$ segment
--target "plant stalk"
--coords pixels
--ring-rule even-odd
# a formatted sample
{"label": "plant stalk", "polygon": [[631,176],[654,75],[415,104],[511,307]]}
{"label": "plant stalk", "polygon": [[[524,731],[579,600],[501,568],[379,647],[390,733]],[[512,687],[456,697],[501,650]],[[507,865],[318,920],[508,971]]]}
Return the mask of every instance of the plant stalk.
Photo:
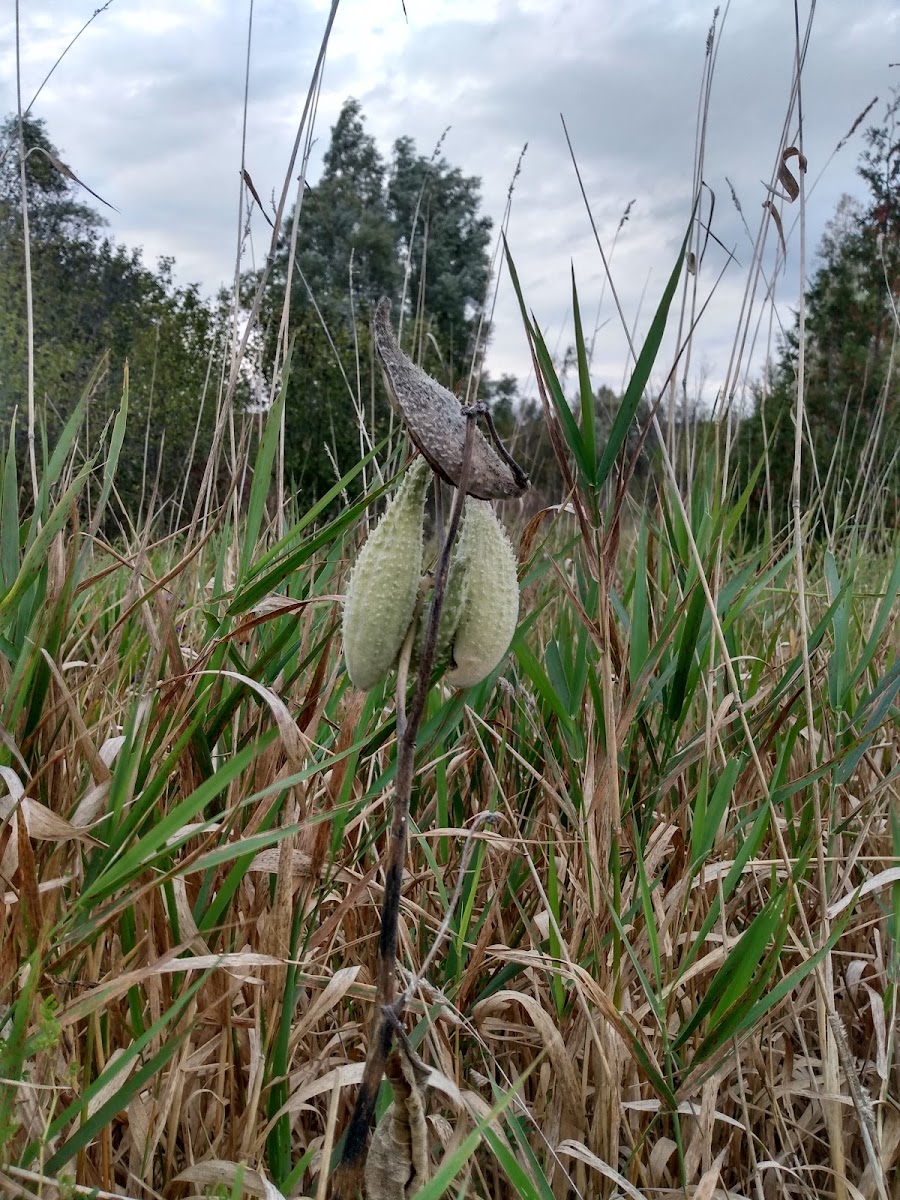
{"label": "plant stalk", "polygon": [[440,618],[453,548],[460,524],[470,473],[477,409],[465,409],[466,433],[459,481],[437,565],[426,637],[410,708],[407,714],[401,688],[397,696],[398,752],[391,825],[387,850],[376,985],[376,1001],[368,1054],[354,1109],[347,1127],[342,1156],[332,1183],[331,1200],[353,1200],[360,1190],[369,1130],[394,1033],[394,1024],[403,1007],[403,997],[396,998],[396,960],[403,870],[407,851],[408,823],[415,764],[416,744],[431,681]]}

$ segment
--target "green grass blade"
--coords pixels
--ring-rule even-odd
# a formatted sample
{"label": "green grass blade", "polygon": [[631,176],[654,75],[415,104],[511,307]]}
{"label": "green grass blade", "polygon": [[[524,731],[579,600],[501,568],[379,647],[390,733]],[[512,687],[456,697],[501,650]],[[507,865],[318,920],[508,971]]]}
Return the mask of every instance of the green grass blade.
{"label": "green grass blade", "polygon": [[595,398],[590,379],[590,375],[573,266],[571,273],[573,306],[581,411],[581,432],[585,470],[589,479],[595,479],[597,471]]}
{"label": "green grass blade", "polygon": [[650,378],[663,337],[671,304],[678,284],[690,234],[690,229],[686,234],[662,297],[639,355],[629,383],[613,422],[610,433],[594,478],[595,487],[599,488],[603,486],[625,441],[641,400]]}

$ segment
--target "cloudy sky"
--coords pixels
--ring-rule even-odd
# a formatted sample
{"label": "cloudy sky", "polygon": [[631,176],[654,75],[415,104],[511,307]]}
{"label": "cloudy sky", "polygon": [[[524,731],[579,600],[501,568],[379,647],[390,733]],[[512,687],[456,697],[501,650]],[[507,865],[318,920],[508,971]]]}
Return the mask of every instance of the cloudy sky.
{"label": "cloudy sky", "polygon": [[[310,173],[314,180],[328,131],[347,95],[360,98],[370,131],[388,156],[394,138],[408,133],[426,153],[449,124],[443,153],[454,164],[483,179],[484,208],[499,223],[519,152],[529,143],[514,198],[510,240],[524,289],[553,349],[572,342],[569,264],[574,263],[588,339],[597,323],[594,380],[619,387],[628,357],[559,121],[566,118],[601,241],[608,252],[623,210],[635,201],[611,262],[626,319],[644,332],[674,260],[689,215],[698,99],[713,5],[702,0],[405,0],[407,20],[400,0],[341,0],[332,34],[316,128],[319,144]],[[107,214],[115,238],[144,248],[147,259],[174,254],[179,278],[213,291],[233,274],[249,0],[111,0],[61,63],[34,106],[67,164],[120,211]],[[737,255],[700,325],[690,370],[694,388],[704,376],[707,401],[725,372],[753,249],[726,182],[733,184],[751,232],[756,234],[787,111],[794,56],[794,15],[791,0],[733,0],[722,7],[703,176],[715,195],[714,234]],[[900,12],[897,0],[818,0],[803,85],[810,249],[814,248],[841,194],[860,190],[855,174],[860,134],[835,156],[833,149],[871,99],[881,97],[871,116],[880,116],[892,85],[900,84]],[[279,192],[330,4],[323,0],[255,0],[253,23],[247,164],[262,197]],[[100,0],[20,0],[22,87],[25,103]],[[493,374],[527,372],[526,346],[509,281],[502,280],[488,365]],[[15,30],[12,3],[0,18],[0,110],[15,108]],[[798,228],[794,228],[787,270],[778,285],[779,311],[787,318],[798,291]],[[726,259],[714,245],[701,267],[698,291],[705,296]],[[265,225],[255,229],[255,252],[266,253]],[[785,211],[786,233],[795,214]]]}

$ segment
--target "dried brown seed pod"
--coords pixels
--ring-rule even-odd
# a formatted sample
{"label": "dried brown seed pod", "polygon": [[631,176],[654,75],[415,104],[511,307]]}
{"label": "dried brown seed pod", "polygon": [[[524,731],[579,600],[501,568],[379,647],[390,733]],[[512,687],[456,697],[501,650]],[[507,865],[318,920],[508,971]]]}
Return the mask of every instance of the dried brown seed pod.
{"label": "dried brown seed pod", "polygon": [[[376,306],[373,323],[374,343],[391,400],[404,419],[414,443],[436,473],[455,487],[460,479],[466,431],[466,417],[458,398],[412,362],[399,347],[390,324],[390,300],[385,297]],[[476,428],[467,494],[483,500],[513,498],[522,494],[530,484],[523,470],[503,459]]]}

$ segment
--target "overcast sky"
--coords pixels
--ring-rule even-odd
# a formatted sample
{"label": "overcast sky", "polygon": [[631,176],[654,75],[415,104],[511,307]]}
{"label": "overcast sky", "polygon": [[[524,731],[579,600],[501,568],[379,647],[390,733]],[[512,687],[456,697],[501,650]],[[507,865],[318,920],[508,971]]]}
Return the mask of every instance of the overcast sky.
{"label": "overcast sky", "polygon": [[[319,143],[310,174],[314,181],[331,126],[346,96],[356,96],[386,157],[396,136],[411,135],[426,154],[449,124],[443,151],[449,161],[483,180],[484,207],[498,225],[522,144],[529,144],[514,196],[510,241],[528,301],[554,348],[572,342],[570,262],[574,262],[587,336],[591,338],[602,293],[602,267],[566,146],[559,113],[566,117],[601,241],[608,252],[624,208],[635,200],[611,264],[627,320],[644,332],[675,258],[689,216],[698,96],[714,4],[691,0],[406,0],[407,21],[400,0],[341,0],[331,40],[316,127]],[[57,69],[33,108],[73,170],[120,211],[106,214],[115,238],[144,248],[146,260],[173,254],[181,281],[197,281],[210,293],[233,276],[249,0],[111,0]],[[699,329],[690,376],[706,375],[707,401],[725,372],[752,249],[725,180],[731,180],[755,236],[781,136],[792,77],[794,15],[791,0],[732,0],[719,15],[720,39],[709,114],[705,179],[715,195],[713,230],[742,264],[729,270]],[[899,84],[900,4],[895,0],[818,0],[804,81],[805,148],[809,163],[808,238],[813,250],[842,192],[860,192],[855,169],[861,134],[831,159],[835,146],[873,96],[881,97],[871,117],[880,117],[891,86]],[[279,192],[330,4],[323,0],[256,0],[253,25],[247,164],[261,196]],[[25,103],[99,0],[21,0],[22,88]],[[512,289],[502,280],[487,368],[524,375],[529,361]],[[619,387],[628,357],[608,291],[603,298],[594,358],[594,381]],[[15,109],[15,30],[10,2],[0,20],[0,109]],[[777,291],[785,318],[798,293],[798,260],[795,251]],[[711,286],[726,257],[713,246],[699,275],[701,295]],[[267,240],[262,222],[255,227],[254,249],[264,256]]]}

